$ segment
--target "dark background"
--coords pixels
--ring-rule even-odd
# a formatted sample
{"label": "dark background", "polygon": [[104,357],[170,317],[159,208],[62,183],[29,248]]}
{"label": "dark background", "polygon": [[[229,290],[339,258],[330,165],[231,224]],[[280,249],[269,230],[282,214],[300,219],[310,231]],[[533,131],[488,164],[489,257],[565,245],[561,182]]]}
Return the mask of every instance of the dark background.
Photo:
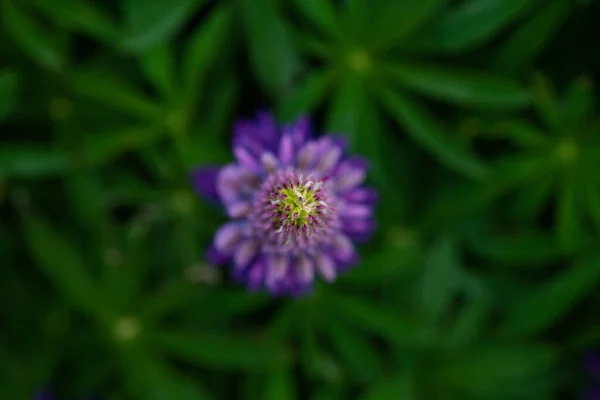
{"label": "dark background", "polygon": [[[0,399],[30,399],[41,389],[60,399],[194,399],[440,400],[581,398],[594,384],[582,361],[599,346],[598,319],[600,268],[600,123],[595,85],[600,71],[600,7],[596,1],[554,0],[222,0],[0,0]],[[272,298],[263,293],[251,294],[231,280],[227,270],[209,265],[203,255],[225,214],[195,195],[188,179],[192,167],[232,161],[230,141],[233,122],[270,108],[283,124],[302,114],[312,115],[317,132],[346,134],[354,152],[371,160],[369,183],[379,190],[378,229],[370,243],[360,246],[361,263],[331,285],[317,284],[314,294],[302,299]]]}

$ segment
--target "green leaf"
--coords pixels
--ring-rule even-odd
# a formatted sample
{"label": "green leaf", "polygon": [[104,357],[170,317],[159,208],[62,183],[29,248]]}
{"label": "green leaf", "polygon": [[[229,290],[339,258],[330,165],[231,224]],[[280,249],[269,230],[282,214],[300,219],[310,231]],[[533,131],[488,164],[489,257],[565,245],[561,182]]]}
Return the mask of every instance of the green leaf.
{"label": "green leaf", "polygon": [[263,88],[273,96],[276,97],[286,89],[300,70],[301,66],[300,56],[296,53],[289,33],[272,0],[242,1],[242,7],[252,66]]}
{"label": "green leaf", "polygon": [[351,381],[370,382],[376,380],[382,371],[382,366],[378,355],[372,346],[368,338],[363,337],[355,331],[333,319],[328,318],[324,323],[324,327],[330,338],[330,342],[339,357],[339,361],[350,374]]}
{"label": "green leaf", "polygon": [[72,75],[70,81],[71,88],[78,94],[98,102],[106,106],[140,118],[154,122],[161,119],[165,114],[162,107],[150,100],[142,93],[138,89],[123,81],[118,77],[108,73],[92,71],[81,71]]}
{"label": "green leaf", "polygon": [[444,13],[414,39],[415,48],[421,50],[455,53],[469,50],[483,43],[499,32],[514,18],[529,7],[533,0],[466,0],[452,9]]}
{"label": "green leaf", "polygon": [[0,123],[4,121],[10,117],[14,110],[18,102],[19,78],[18,73],[9,69],[0,70]]}
{"label": "green leaf", "polygon": [[357,77],[353,77],[346,81],[337,92],[331,104],[327,120],[326,131],[336,134],[344,134],[349,137],[352,149],[356,151],[358,147],[359,129],[363,101],[366,94],[363,81]]}
{"label": "green leaf", "polygon": [[326,70],[314,69],[304,77],[302,82],[295,87],[290,95],[281,100],[278,114],[284,122],[288,122],[294,120],[300,115],[306,113],[310,113],[321,104],[328,90],[333,77],[333,70]]}
{"label": "green leaf", "polygon": [[514,216],[525,221],[534,221],[544,212],[544,208],[550,199],[555,181],[555,177],[548,173],[547,175],[538,177],[534,183],[533,181],[526,191],[521,191],[518,197],[515,198],[510,210]]}
{"label": "green leaf", "polygon": [[420,107],[403,96],[388,89],[382,89],[382,100],[399,124],[405,128],[408,135],[426,150],[430,152],[439,162],[471,178],[480,179],[486,174],[486,167],[478,160],[459,145],[449,139],[448,135],[440,125]]}
{"label": "green leaf", "polygon": [[596,181],[592,179],[585,182],[585,198],[589,212],[590,217],[593,224],[597,232],[600,232],[600,183]]}
{"label": "green leaf", "polygon": [[123,9],[126,19],[126,33],[122,43],[123,47],[134,52],[142,52],[149,49],[154,46],[162,44],[168,41],[195,12],[199,6],[203,4],[204,0],[157,0],[149,2],[144,0],[125,0],[122,4]]}
{"label": "green leaf", "polygon": [[346,0],[344,4],[344,21],[346,25],[346,31],[352,34],[352,40],[361,40],[367,32],[368,33],[371,27],[371,20],[373,7],[369,0]]}
{"label": "green leaf", "polygon": [[385,378],[368,388],[367,392],[357,398],[360,400],[415,400],[422,398],[416,394],[416,377],[415,377],[408,373],[398,373],[393,376]]}
{"label": "green leaf", "polygon": [[375,287],[387,282],[396,282],[409,274],[419,267],[422,257],[422,250],[416,241],[409,238],[403,245],[397,244],[391,244],[381,248],[381,250],[365,255],[361,261],[361,266],[344,275],[340,279],[351,284],[363,287],[375,286]]}
{"label": "green leaf", "polygon": [[10,38],[15,41],[20,48],[38,63],[44,67],[55,71],[60,69],[65,63],[64,48],[57,38],[52,33],[45,30],[25,14],[14,4],[14,0],[3,0],[1,10],[3,25]]}
{"label": "green leaf", "polygon": [[504,267],[529,267],[550,266],[556,259],[561,259],[565,255],[556,247],[556,240],[553,235],[538,231],[532,230],[507,234],[485,235],[479,235],[471,239],[470,250],[487,260],[492,261]]}
{"label": "green leaf", "polygon": [[486,128],[492,138],[499,138],[509,140],[519,147],[540,149],[539,148],[547,145],[549,140],[548,136],[534,125],[528,122],[521,120],[515,120],[511,119],[492,124]]}
{"label": "green leaf", "polygon": [[338,12],[332,2],[325,0],[293,0],[295,7],[316,26],[320,28],[321,32],[329,35],[329,38],[334,38],[338,40],[345,40],[344,32],[342,31],[340,22],[337,15]]}
{"label": "green leaf", "polygon": [[102,10],[101,5],[95,5],[88,0],[59,0],[51,2],[44,0],[35,0],[35,4],[40,11],[53,20],[66,27],[89,35],[97,38],[107,43],[113,43],[118,39],[119,35],[118,29],[114,21]]}
{"label": "green leaf", "polygon": [[483,296],[477,296],[470,299],[470,301],[463,307],[454,324],[451,331],[448,335],[448,341],[452,346],[459,347],[464,347],[476,343],[486,328],[486,323],[491,312],[491,306],[489,301]]}
{"label": "green leaf", "polygon": [[293,400],[297,399],[293,376],[290,370],[281,368],[277,368],[268,375],[265,391],[264,400]]}
{"label": "green leaf", "polygon": [[600,278],[600,255],[597,250],[582,258],[576,263],[563,271],[551,280],[537,287],[531,288],[522,298],[516,299],[506,319],[500,328],[500,332],[506,335],[537,335],[560,320],[565,314],[598,285]]}
{"label": "green leaf", "polygon": [[548,79],[539,74],[535,76],[533,84],[532,100],[539,117],[547,126],[552,131],[549,133],[557,133],[555,130],[559,128],[559,115],[560,117],[559,107],[557,101],[557,97],[552,84]]}
{"label": "green leaf", "polygon": [[495,58],[493,63],[497,70],[512,74],[523,70],[532,64],[535,58],[551,39],[562,23],[568,17],[570,5],[568,1],[549,1],[547,6],[530,18],[505,41],[501,50]]}
{"label": "green leaf", "polygon": [[39,218],[26,216],[23,222],[25,238],[38,267],[42,269],[57,289],[70,303],[73,307],[88,312],[92,312],[96,317],[105,316],[101,313],[103,306],[97,289],[87,271],[81,256],[59,232],[47,222]]}
{"label": "green leaf", "polygon": [[127,388],[130,394],[134,398],[141,398],[149,400],[169,400],[173,399],[184,400],[212,400],[213,398],[204,389],[200,387],[197,378],[193,382],[170,368],[165,362],[146,354],[130,351],[123,356],[125,366],[124,370],[127,383]]}
{"label": "green leaf", "polygon": [[490,173],[484,182],[475,184],[470,183],[465,186],[456,188],[442,199],[429,213],[426,219],[425,225],[430,226],[430,229],[438,229],[441,224],[456,221],[467,216],[479,213],[502,195],[515,189],[539,180],[554,172],[556,161],[554,157],[542,156],[532,156],[528,155],[506,156],[490,168]]}
{"label": "green leaf", "polygon": [[515,398],[509,395],[518,386],[546,376],[556,360],[556,356],[552,349],[542,345],[497,345],[482,347],[466,352],[460,352],[455,359],[440,363],[435,374],[436,381],[440,381],[444,386],[461,390],[461,392],[479,398],[499,398],[498,395],[504,394],[504,398]]}
{"label": "green leaf", "polygon": [[132,127],[114,128],[106,132],[99,132],[88,136],[83,143],[80,156],[84,165],[91,166],[96,166],[109,163],[120,155],[150,147],[158,142],[164,135],[164,130],[159,127],[150,127],[130,126]]}
{"label": "green leaf", "polygon": [[376,24],[372,28],[370,33],[376,49],[381,50],[394,46],[408,38],[425,23],[439,12],[447,2],[446,0],[404,0],[402,1],[382,1],[371,4],[373,6]]}
{"label": "green leaf", "polygon": [[555,229],[557,244],[562,250],[567,252],[576,251],[586,244],[586,234],[584,224],[583,208],[578,195],[578,190],[579,186],[575,176],[569,176],[561,186],[557,195],[557,201]]}
{"label": "green leaf", "polygon": [[152,335],[153,342],[165,352],[171,356],[197,364],[212,368],[256,371],[268,369],[277,366],[282,367],[286,359],[282,349],[277,345],[264,339],[254,339],[239,334],[233,335],[229,333],[209,333],[203,330],[192,331],[188,330],[173,330],[158,332]]}
{"label": "green leaf", "polygon": [[232,9],[226,4],[213,11],[204,24],[199,25],[192,35],[187,43],[182,67],[184,96],[188,113],[194,112],[194,107],[200,95],[203,82],[214,58],[219,54],[219,52],[226,44],[227,35],[229,31],[232,15]]}
{"label": "green leaf", "polygon": [[436,342],[433,333],[420,326],[406,316],[392,310],[370,303],[363,299],[359,299],[339,294],[329,294],[328,292],[326,302],[328,310],[334,315],[344,321],[349,325],[354,326],[358,329],[378,335],[388,340],[392,343],[399,347],[419,347]]}
{"label": "green leaf", "polygon": [[175,61],[172,46],[166,45],[161,45],[153,48],[145,53],[140,57],[141,67],[147,78],[152,84],[159,94],[166,99],[171,99],[176,89],[175,68]]}
{"label": "green leaf", "polygon": [[100,230],[107,227],[108,219],[106,204],[102,186],[96,177],[87,174],[75,172],[68,177],[66,185],[70,195],[70,205],[72,210],[77,217],[80,226],[86,226],[90,230]]}
{"label": "green leaf", "polygon": [[68,168],[68,158],[66,153],[57,149],[18,145],[5,145],[0,151],[0,176],[12,178],[38,178],[64,173]]}
{"label": "green leaf", "polygon": [[431,324],[435,324],[440,321],[444,313],[447,309],[458,287],[461,272],[460,261],[457,246],[453,239],[449,238],[442,238],[435,244],[426,256],[423,274],[423,279],[420,294],[420,303],[422,307],[422,316]]}
{"label": "green leaf", "polygon": [[405,63],[391,65],[388,69],[391,78],[401,85],[428,96],[455,104],[459,104],[477,108],[492,109],[507,109],[520,108],[528,105],[530,99],[526,90],[510,80],[501,77],[470,71],[457,71],[424,65],[413,65]]}
{"label": "green leaf", "polygon": [[594,95],[591,80],[585,76],[578,79],[570,85],[567,94],[562,103],[560,119],[562,129],[569,134],[582,128],[586,122],[586,118],[590,117],[594,108]]}

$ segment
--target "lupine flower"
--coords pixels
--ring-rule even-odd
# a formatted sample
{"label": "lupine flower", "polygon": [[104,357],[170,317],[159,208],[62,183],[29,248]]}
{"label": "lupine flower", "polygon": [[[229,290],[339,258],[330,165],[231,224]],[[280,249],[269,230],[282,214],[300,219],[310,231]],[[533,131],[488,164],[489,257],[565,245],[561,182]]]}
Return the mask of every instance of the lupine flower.
{"label": "lupine flower", "polygon": [[376,199],[376,191],[362,186],[367,170],[367,163],[362,158],[345,156],[346,142],[341,138],[326,135],[316,139],[312,135],[308,118],[301,118],[291,125],[278,127],[272,115],[262,111],[255,120],[238,122],[234,129],[233,146],[234,162],[225,166],[198,168],[191,173],[194,186],[199,193],[222,204],[231,220],[223,225],[216,233],[209,254],[210,261],[217,264],[230,263],[233,277],[245,283],[250,290],[265,289],[275,295],[283,294],[300,295],[310,290],[317,275],[328,282],[334,281],[339,272],[357,263],[357,256],[353,242],[367,240],[374,229],[373,210]]}

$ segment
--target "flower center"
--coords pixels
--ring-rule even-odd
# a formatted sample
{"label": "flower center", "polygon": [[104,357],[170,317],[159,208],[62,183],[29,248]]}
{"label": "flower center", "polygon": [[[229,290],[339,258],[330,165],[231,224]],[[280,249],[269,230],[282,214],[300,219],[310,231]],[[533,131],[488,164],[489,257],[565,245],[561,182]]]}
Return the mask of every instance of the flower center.
{"label": "flower center", "polygon": [[321,188],[324,182],[317,182],[309,181],[304,184],[301,180],[289,182],[281,186],[275,187],[272,193],[270,201],[276,210],[273,221],[278,228],[278,232],[285,230],[301,230],[311,232],[321,221],[321,216],[326,214],[328,206],[321,193]]}

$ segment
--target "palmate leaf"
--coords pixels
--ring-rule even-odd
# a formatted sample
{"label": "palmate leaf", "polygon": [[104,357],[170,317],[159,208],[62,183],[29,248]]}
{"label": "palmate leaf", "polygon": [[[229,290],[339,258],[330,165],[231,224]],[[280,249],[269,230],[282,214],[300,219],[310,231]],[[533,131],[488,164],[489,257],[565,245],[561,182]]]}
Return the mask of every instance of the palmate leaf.
{"label": "palmate leaf", "polygon": [[422,51],[428,51],[456,53],[468,50],[484,42],[503,29],[509,22],[532,4],[535,0],[488,0],[484,1],[474,0],[466,0],[442,14],[439,18],[432,20],[431,24],[425,27],[413,40],[413,48]]}
{"label": "palmate leaf", "polygon": [[59,0],[51,2],[43,0],[35,0],[34,2],[39,11],[58,23],[70,29],[84,33],[103,41],[108,44],[114,44],[117,40],[120,34],[116,24],[104,11],[101,4],[96,5],[88,0]]}
{"label": "palmate leaf", "polygon": [[170,99],[173,95],[176,88],[175,58],[172,46],[166,44],[154,47],[140,56],[140,62],[141,68],[149,82],[153,85],[156,91],[166,99]]}
{"label": "palmate leaf", "polygon": [[500,328],[500,332],[505,335],[515,336],[532,335],[540,333],[554,324],[564,315],[580,300],[596,287],[600,279],[600,255],[598,250],[593,250],[579,259],[575,264],[566,269],[552,280],[530,290],[521,298],[516,299],[505,320]]}
{"label": "palmate leaf", "polygon": [[587,244],[589,239],[586,230],[584,222],[584,206],[579,189],[580,184],[576,176],[569,174],[558,188],[557,199],[557,205],[555,211],[555,233],[558,245],[564,252],[573,252],[579,250]]}
{"label": "palmate leaf", "polygon": [[531,65],[535,58],[551,39],[562,23],[568,16],[571,5],[568,1],[558,0],[553,1],[548,1],[544,9],[538,12],[530,18],[503,43],[500,50],[494,60],[493,64],[496,70],[508,73],[515,73],[524,70]]}
{"label": "palmate leaf", "polygon": [[64,43],[55,35],[42,27],[38,23],[23,12],[17,5],[16,0],[2,0],[0,9],[3,26],[13,41],[26,53],[34,60],[45,68],[56,71],[63,67],[66,62]]}
{"label": "palmate leaf", "polygon": [[425,23],[440,11],[448,1],[446,0],[406,0],[402,1],[382,1],[372,4],[375,23],[370,29],[369,35],[369,41],[373,42],[373,47],[377,50],[381,51],[394,46],[399,43],[403,43],[405,39],[420,28]]}
{"label": "palmate leaf", "polygon": [[175,358],[212,368],[255,371],[267,370],[273,367],[283,367],[286,362],[286,357],[284,349],[276,343],[270,341],[266,338],[262,339],[253,338],[239,334],[233,334],[225,332],[216,332],[210,333],[203,330],[175,329],[168,330],[162,329],[151,334],[151,340],[154,346],[166,354]]}
{"label": "palmate leaf", "polygon": [[382,88],[380,94],[382,102],[401,126],[405,127],[407,133],[410,137],[427,150],[441,163],[471,178],[480,179],[487,173],[486,167],[476,157],[460,147],[458,143],[451,141],[441,125],[435,122],[434,118],[426,113],[426,111],[400,93],[387,89]]}
{"label": "palmate leaf", "polygon": [[475,396],[477,398],[491,398],[495,399],[510,398],[522,398],[520,392],[527,385],[537,381],[543,386],[544,379],[552,368],[556,359],[554,350],[550,347],[539,344],[521,345],[512,345],[495,344],[478,346],[467,351],[462,351],[450,360],[440,361],[436,368],[433,379],[448,390],[454,390],[465,395]]}
{"label": "palmate leaf", "polygon": [[324,0],[294,0],[295,7],[317,27],[321,30],[321,32],[333,39],[341,40],[345,40],[343,30],[341,27],[341,22],[337,14],[337,10],[332,2]]}
{"label": "palmate leaf", "polygon": [[333,318],[322,322],[325,331],[330,338],[330,342],[340,363],[348,373],[351,380],[358,380],[362,382],[371,382],[376,380],[382,372],[383,367],[380,357],[369,338],[364,337],[350,327]]}
{"label": "palmate leaf", "polygon": [[82,310],[102,320],[108,316],[105,305],[97,287],[87,270],[84,262],[78,253],[67,240],[46,221],[38,217],[30,216],[24,216],[24,230],[25,238],[38,265],[67,300],[73,308]]}
{"label": "palmate leaf", "polygon": [[305,75],[300,83],[292,90],[290,95],[286,96],[282,99],[278,108],[278,114],[283,122],[290,122],[296,119],[300,115],[306,113],[310,113],[316,109],[321,103],[326,95],[331,85],[332,79],[334,76],[334,71],[329,69],[315,69]]}
{"label": "palmate leaf", "polygon": [[416,385],[416,377],[408,371],[394,374],[393,376],[387,377],[369,387],[358,399],[361,400],[396,400],[400,399],[405,400],[416,400],[420,398]]}
{"label": "palmate leaf", "polygon": [[66,152],[56,148],[45,146],[36,146],[16,144],[4,145],[0,150],[0,175],[9,178],[41,178],[65,173],[69,165],[69,160]]}
{"label": "palmate leaf", "polygon": [[448,307],[459,286],[461,272],[460,259],[456,242],[453,238],[447,237],[439,239],[432,247],[426,255],[419,299],[421,310],[420,315],[429,323],[433,325],[439,322],[443,314]]}
{"label": "palmate leaf", "polygon": [[19,90],[20,82],[18,73],[16,71],[9,69],[0,70],[0,124],[12,114],[18,101]]}
{"label": "palmate leaf", "polygon": [[183,400],[211,400],[215,399],[199,384],[201,383],[196,380],[187,379],[172,369],[162,360],[157,357],[142,352],[136,349],[130,349],[123,353],[122,359],[128,392],[134,398],[153,400],[169,400],[175,398]]}
{"label": "palmate leaf", "polygon": [[277,368],[269,373],[266,380],[266,386],[264,395],[262,398],[265,400],[294,400],[297,398],[295,384],[292,372],[291,370],[284,368]]}
{"label": "palmate leaf", "polygon": [[410,317],[404,314],[401,314],[383,306],[378,306],[363,299],[356,299],[345,295],[337,294],[328,294],[326,304],[328,310],[349,325],[384,338],[392,344],[400,348],[405,347],[416,347],[425,346],[435,341],[435,333],[422,326]]}
{"label": "palmate leaf", "polygon": [[230,27],[232,15],[231,7],[225,3],[212,12],[205,22],[199,25],[197,29],[193,32],[187,44],[182,62],[182,86],[184,99],[188,114],[192,113],[200,95],[203,82],[206,77],[206,73],[212,64],[212,60],[217,56],[221,48],[225,45]]}
{"label": "palmate leaf", "polygon": [[90,70],[81,70],[71,75],[71,78],[69,83],[74,92],[82,96],[98,102],[113,109],[150,122],[156,122],[165,116],[165,112],[163,108],[152,99],[150,99],[136,87],[128,83],[124,82],[122,78],[113,73]]}
{"label": "palmate leaf", "polygon": [[254,71],[262,86],[271,95],[276,96],[288,87],[292,80],[299,73],[302,63],[301,58],[292,44],[292,39],[287,27],[275,6],[272,0],[257,0],[250,2],[241,2],[251,60]]}
{"label": "palmate leaf", "polygon": [[139,53],[149,49],[154,46],[166,43],[174,33],[175,34],[185,21],[193,15],[195,10],[203,4],[205,0],[160,0],[149,2],[142,0],[127,0],[122,2],[123,11],[125,15],[126,25],[126,32],[122,40],[122,46],[127,49],[134,52]]}
{"label": "palmate leaf", "polygon": [[386,71],[392,80],[398,84],[433,98],[476,108],[503,109],[521,108],[527,105],[530,101],[528,92],[511,80],[496,76],[472,71],[455,71],[447,68],[425,65],[418,65],[402,62],[387,66]]}
{"label": "palmate leaf", "polygon": [[520,232],[512,232],[509,234],[498,234],[480,235],[473,237],[471,241],[470,250],[484,258],[497,264],[503,268],[511,267],[528,268],[532,268],[548,266],[552,265],[552,262],[564,258],[564,254],[557,248],[555,237],[551,234],[542,231],[534,230],[529,230]]}

